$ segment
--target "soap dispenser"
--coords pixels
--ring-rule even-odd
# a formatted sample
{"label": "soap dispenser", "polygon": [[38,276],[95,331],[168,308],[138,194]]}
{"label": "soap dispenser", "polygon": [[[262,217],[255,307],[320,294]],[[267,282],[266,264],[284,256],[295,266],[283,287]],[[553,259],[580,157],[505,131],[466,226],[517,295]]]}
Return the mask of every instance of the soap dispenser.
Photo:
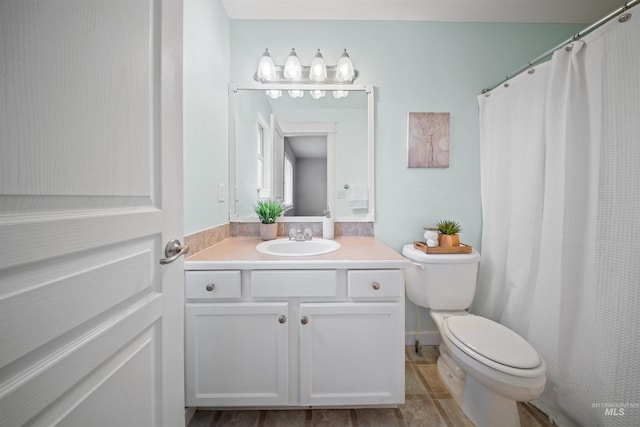
{"label": "soap dispenser", "polygon": [[330,211],[328,206],[327,209],[323,211],[323,239],[334,239],[334,221],[332,217]]}

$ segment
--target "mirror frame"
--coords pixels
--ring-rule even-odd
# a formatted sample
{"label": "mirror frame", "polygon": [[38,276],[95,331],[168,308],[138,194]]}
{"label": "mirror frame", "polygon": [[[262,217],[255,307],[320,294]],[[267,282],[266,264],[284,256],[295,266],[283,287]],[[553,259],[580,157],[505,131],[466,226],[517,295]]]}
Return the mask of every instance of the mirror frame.
{"label": "mirror frame", "polygon": [[[245,84],[231,83],[228,88],[229,110],[229,138],[228,153],[229,163],[228,167],[229,175],[229,222],[259,222],[257,215],[242,217],[238,216],[236,206],[236,160],[235,115],[235,93],[239,90],[293,90],[297,89],[306,91],[313,90],[323,90],[327,91],[338,90],[358,91],[363,92],[367,95],[367,172],[368,206],[366,215],[361,219],[349,217],[334,217],[334,222],[375,222],[375,177],[374,134],[374,85],[340,84],[269,84],[249,83]],[[294,216],[286,217],[279,217],[279,222],[322,222],[322,216]],[[327,178],[327,187],[333,182],[335,187],[335,176]],[[334,213],[335,197],[329,204],[330,210]],[[329,188],[328,194],[335,194],[335,188]]]}

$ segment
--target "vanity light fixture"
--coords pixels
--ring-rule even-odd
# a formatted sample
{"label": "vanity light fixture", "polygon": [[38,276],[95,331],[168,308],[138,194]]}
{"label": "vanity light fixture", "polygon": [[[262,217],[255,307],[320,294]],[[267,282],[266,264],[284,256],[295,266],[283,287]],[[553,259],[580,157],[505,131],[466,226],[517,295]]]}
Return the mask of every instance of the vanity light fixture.
{"label": "vanity light fixture", "polygon": [[312,90],[311,89],[310,94],[313,99],[319,99],[325,96],[326,92],[323,90]]}
{"label": "vanity light fixture", "polygon": [[343,90],[334,90],[333,93],[334,98],[338,99],[347,97],[349,93],[349,91]]}
{"label": "vanity light fixture", "polygon": [[304,91],[300,90],[289,90],[288,93],[291,98],[302,98],[304,95]]}
{"label": "vanity light fixture", "polygon": [[293,48],[285,63],[283,74],[285,79],[296,82],[301,80],[302,76],[302,69],[300,61],[294,49]]}
{"label": "vanity light fixture", "polygon": [[325,61],[319,48],[311,63],[309,73],[309,79],[314,82],[319,83],[324,82],[327,77],[327,69]]}
{"label": "vanity light fixture", "polygon": [[[353,84],[359,74],[355,68],[345,48],[335,66],[328,66],[319,48],[309,66],[302,66],[296,51],[292,49],[283,66],[278,66],[274,64],[268,49],[265,49],[258,66],[258,70],[254,75],[254,80],[266,84],[271,83],[327,85],[346,84]],[[309,94],[315,99],[323,98],[327,92],[316,87]],[[269,89],[266,94],[271,98],[276,99],[283,95],[281,90]],[[294,90],[288,90],[289,96],[297,98],[303,96],[304,90],[298,88]],[[345,98],[348,94],[348,90],[334,90],[333,95],[336,99]]]}
{"label": "vanity light fixture", "polygon": [[267,49],[265,51],[260,59],[256,76],[259,81],[268,82],[275,79],[276,75],[275,65]]}
{"label": "vanity light fixture", "polygon": [[353,65],[351,60],[345,48],[342,54],[338,60],[336,67],[336,80],[340,82],[350,82],[354,80],[355,73]]}
{"label": "vanity light fixture", "polygon": [[277,99],[281,97],[282,95],[282,90],[266,90],[266,95],[271,98],[273,99]]}

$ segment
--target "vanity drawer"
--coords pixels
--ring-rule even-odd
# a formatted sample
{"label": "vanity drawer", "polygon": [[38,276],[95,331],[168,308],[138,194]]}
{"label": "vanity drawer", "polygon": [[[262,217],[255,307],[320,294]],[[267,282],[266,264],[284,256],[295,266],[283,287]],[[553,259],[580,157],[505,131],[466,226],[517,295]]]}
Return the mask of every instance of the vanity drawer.
{"label": "vanity drawer", "polygon": [[186,299],[239,299],[241,295],[241,271],[187,271],[185,274],[185,293]]}
{"label": "vanity drawer", "polygon": [[348,273],[348,298],[378,298],[399,297],[403,295],[404,283],[404,276],[402,270],[350,270]]}
{"label": "vanity drawer", "polygon": [[337,295],[337,270],[289,270],[285,271],[277,270],[255,270],[251,272],[251,296],[268,298],[273,297],[331,297]]}

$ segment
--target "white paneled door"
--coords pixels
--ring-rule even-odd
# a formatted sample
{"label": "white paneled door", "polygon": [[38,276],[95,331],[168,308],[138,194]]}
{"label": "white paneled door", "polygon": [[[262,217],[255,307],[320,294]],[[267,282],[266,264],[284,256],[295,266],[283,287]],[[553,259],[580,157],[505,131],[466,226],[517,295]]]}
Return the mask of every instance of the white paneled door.
{"label": "white paneled door", "polygon": [[183,345],[183,260],[160,266],[167,241],[182,237],[182,2],[178,0],[36,0],[24,1],[0,0],[0,425],[143,426],[178,426],[184,424]]}

